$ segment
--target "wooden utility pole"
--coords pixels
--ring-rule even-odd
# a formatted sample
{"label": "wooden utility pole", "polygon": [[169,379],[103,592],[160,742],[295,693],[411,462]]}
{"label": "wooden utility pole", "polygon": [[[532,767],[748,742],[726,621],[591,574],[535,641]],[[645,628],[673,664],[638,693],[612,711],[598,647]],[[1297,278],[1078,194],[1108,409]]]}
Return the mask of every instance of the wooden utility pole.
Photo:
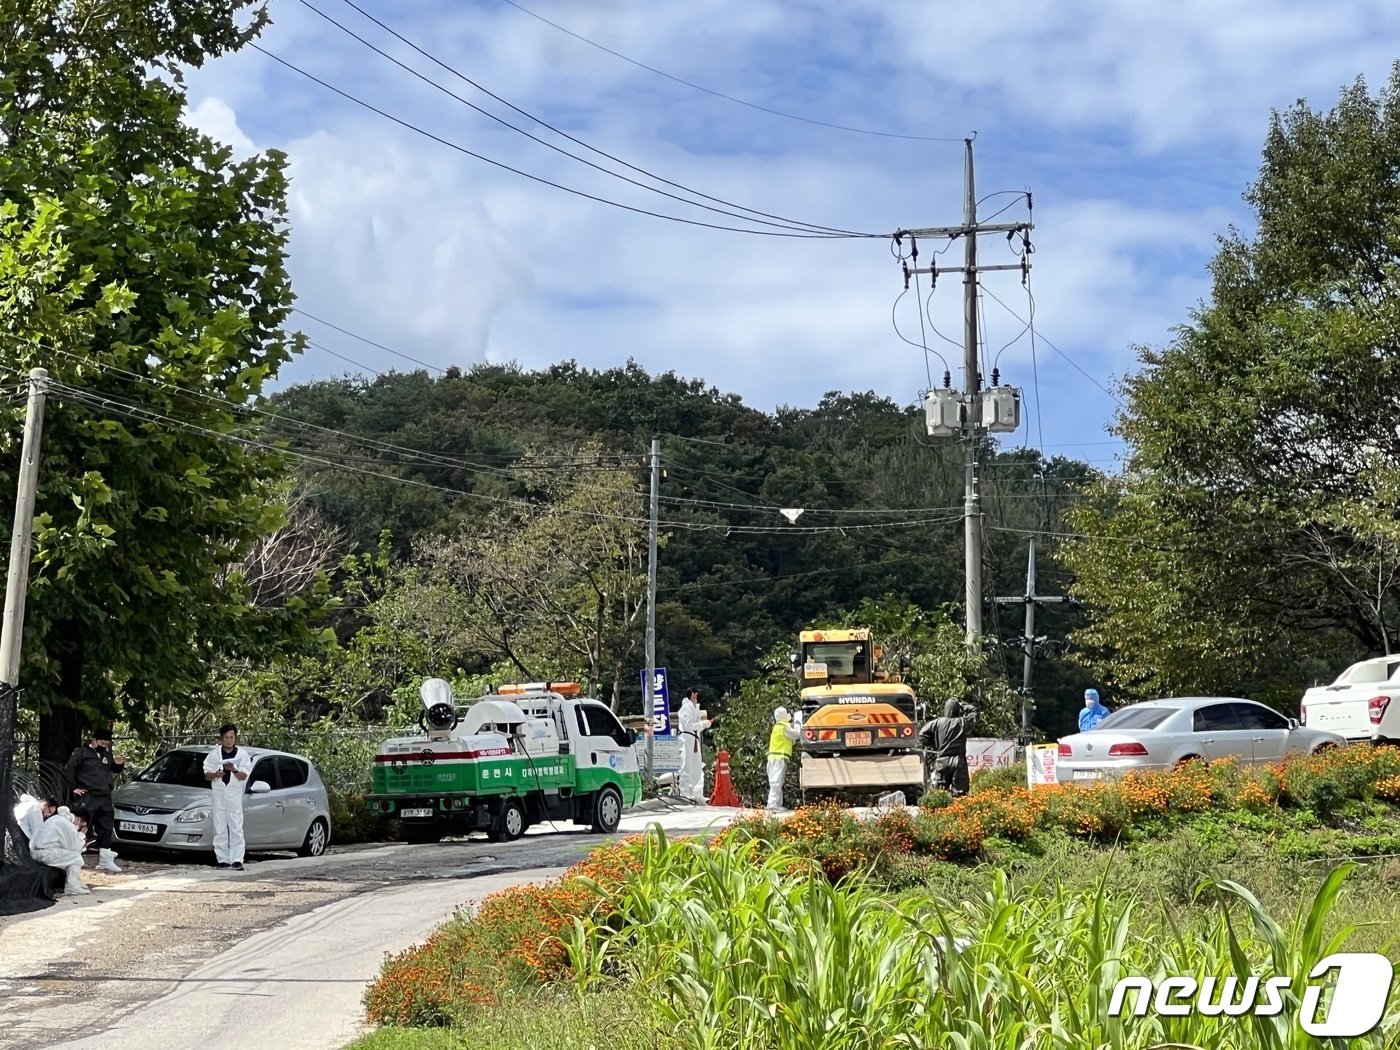
{"label": "wooden utility pole", "polygon": [[[22,649],[23,624],[32,546],[32,533],[37,486],[40,448],[48,375],[45,369],[32,369],[29,379],[29,394],[22,443],[12,541],[0,638],[0,804],[6,808],[0,815],[0,828],[12,827],[10,807],[12,799],[19,674]],[[5,857],[3,836],[0,832],[0,865]]]}

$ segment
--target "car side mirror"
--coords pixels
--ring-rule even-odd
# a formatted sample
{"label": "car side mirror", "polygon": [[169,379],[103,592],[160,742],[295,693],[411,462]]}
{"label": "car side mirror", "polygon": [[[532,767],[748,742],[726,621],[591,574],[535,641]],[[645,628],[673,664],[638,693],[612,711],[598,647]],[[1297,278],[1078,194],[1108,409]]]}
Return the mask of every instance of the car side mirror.
{"label": "car side mirror", "polygon": [[1296,718],[1290,717],[1288,720],[1288,729],[1293,730],[1300,728],[1300,721]]}
{"label": "car side mirror", "polygon": [[634,745],[638,742],[639,736],[635,729],[629,728],[628,730],[629,742]]}
{"label": "car side mirror", "polygon": [[248,793],[253,794],[259,794],[270,793],[272,789],[271,785],[265,781],[255,781],[249,785]]}
{"label": "car side mirror", "polygon": [[799,669],[801,662],[801,656],[797,653],[794,652],[789,654],[789,661],[791,669],[795,672]]}

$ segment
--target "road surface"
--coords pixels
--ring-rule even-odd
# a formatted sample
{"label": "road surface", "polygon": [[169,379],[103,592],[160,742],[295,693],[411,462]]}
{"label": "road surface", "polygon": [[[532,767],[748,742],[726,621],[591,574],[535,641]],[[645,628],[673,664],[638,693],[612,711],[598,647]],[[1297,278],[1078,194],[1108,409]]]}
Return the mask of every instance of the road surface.
{"label": "road surface", "polygon": [[[196,863],[125,862],[123,875],[86,874],[95,892],[38,912],[0,919],[0,1048],[21,1050],[62,1047],[114,1050],[178,1050],[228,1034],[244,1050],[338,1050],[363,1030],[360,996],[386,954],[418,942],[461,907],[505,886],[551,878],[598,846],[604,838],[561,825],[561,832],[537,829],[513,844],[490,844],[478,838],[417,846],[399,844],[340,848],[318,859],[262,859],[240,874]],[[674,835],[699,832],[728,823],[739,811],[699,807],[671,812],[629,814],[618,834],[634,834],[655,822]]]}

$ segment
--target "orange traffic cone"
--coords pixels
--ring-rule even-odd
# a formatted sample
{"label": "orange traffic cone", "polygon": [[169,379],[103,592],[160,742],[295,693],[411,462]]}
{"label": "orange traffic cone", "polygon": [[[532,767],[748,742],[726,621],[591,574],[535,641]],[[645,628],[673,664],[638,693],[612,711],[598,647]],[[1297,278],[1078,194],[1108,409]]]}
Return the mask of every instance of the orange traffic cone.
{"label": "orange traffic cone", "polygon": [[708,805],[716,807],[741,807],[741,801],[732,783],[730,772],[730,758],[728,750],[721,750],[717,755],[715,767],[715,783],[714,790],[709,800]]}

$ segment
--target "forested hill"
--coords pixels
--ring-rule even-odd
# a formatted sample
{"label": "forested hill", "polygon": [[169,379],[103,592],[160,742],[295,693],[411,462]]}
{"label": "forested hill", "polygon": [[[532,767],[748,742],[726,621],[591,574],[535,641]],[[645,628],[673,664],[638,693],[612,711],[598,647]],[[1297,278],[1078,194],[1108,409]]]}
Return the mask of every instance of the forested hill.
{"label": "forested hill", "polygon": [[[360,550],[372,549],[387,529],[397,558],[430,565],[476,594],[476,584],[446,564],[440,537],[452,536],[498,563],[519,559],[513,570],[551,577],[581,557],[570,542],[621,560],[626,577],[597,614],[612,625],[597,645],[600,686],[616,681],[625,697],[636,694],[643,619],[636,614],[636,573],[644,573],[648,449],[653,435],[661,436],[663,549],[659,561],[658,656],[677,686],[694,682],[718,692],[752,672],[758,656],[804,627],[854,607],[862,598],[892,595],[931,610],[963,600],[962,455],[957,443],[926,438],[921,411],[871,394],[828,393],[815,408],[761,412],[699,380],[649,374],[637,365],[595,372],[569,362],[538,372],[486,365],[433,378],[424,372],[317,381],[278,394],[273,411],[324,430],[275,423],[295,450],[360,468],[358,473],[302,462],[314,508]],[[999,451],[989,444],[983,470],[987,595],[1023,592],[1028,535],[1039,529],[1056,530],[1075,489],[1092,473],[1086,465],[1059,457],[1044,462],[1036,450]],[[580,528],[511,548],[523,505],[562,505],[575,498]],[[567,670],[567,656],[540,653],[540,634],[521,622],[514,642],[537,657],[511,653],[509,637],[488,644],[475,632],[480,668],[517,654],[525,667]],[[999,623],[990,609],[988,626],[1006,637],[1020,632],[1020,608]],[[500,604],[532,602],[528,592],[502,584],[493,593]],[[1065,582],[1048,558],[1041,561],[1042,589]],[[804,510],[793,524],[778,512],[784,507]],[[560,578],[559,594],[578,583],[578,575]],[[576,613],[589,616],[584,587]],[[1063,635],[1064,626],[1049,620],[1046,630]]]}

